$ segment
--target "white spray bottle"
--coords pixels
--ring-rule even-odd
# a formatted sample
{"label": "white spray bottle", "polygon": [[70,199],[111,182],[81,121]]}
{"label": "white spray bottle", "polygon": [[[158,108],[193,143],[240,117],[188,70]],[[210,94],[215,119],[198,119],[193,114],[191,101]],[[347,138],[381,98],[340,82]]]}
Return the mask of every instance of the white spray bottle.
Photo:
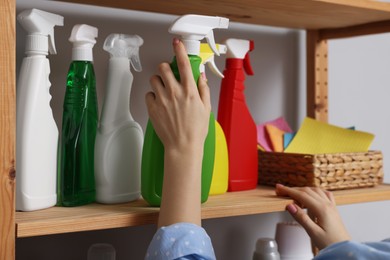
{"label": "white spray bottle", "polygon": [[17,173],[16,192],[16,210],[25,211],[31,211],[50,207],[56,205],[56,185],[58,129],[54,120],[50,104],[51,96],[49,91],[51,84],[49,80],[50,68],[49,60],[45,57],[49,54],[56,54],[54,42],[54,26],[63,26],[63,17],[58,15],[34,9],[21,12],[17,18],[19,22],[28,33],[26,41],[26,56],[23,60],[17,84],[17,104],[16,169]]}
{"label": "white spray bottle", "polygon": [[130,70],[130,63],[137,72],[142,71],[139,55],[139,48],[143,43],[143,39],[137,35],[111,34],[106,38],[103,49],[110,53],[109,67],[105,98],[102,111],[101,119],[96,138],[95,149],[95,168],[96,190],[96,200],[101,203],[122,203],[138,199],[140,195],[141,160],[143,141],[143,132],[141,127],[133,118],[129,109],[129,103],[131,88],[133,81],[133,76]]}

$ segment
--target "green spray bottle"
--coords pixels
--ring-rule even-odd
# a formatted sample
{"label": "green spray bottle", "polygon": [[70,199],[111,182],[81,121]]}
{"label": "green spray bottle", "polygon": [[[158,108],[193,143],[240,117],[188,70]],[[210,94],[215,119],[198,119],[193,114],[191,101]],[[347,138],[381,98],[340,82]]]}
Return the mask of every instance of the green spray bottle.
{"label": "green spray bottle", "polygon": [[62,134],[60,142],[59,159],[59,168],[57,188],[58,198],[57,204],[63,206],[77,206],[87,204],[95,201],[94,157],[94,149],[98,120],[98,107],[95,82],[95,75],[93,65],[93,56],[92,49],[95,43],[98,32],[97,28],[84,24],[73,26],[69,41],[73,43],[72,60],[67,77],[67,84],[63,107]]}
{"label": "green spray bottle", "polygon": [[[219,56],[219,53],[216,47],[213,34],[213,29],[218,28],[227,28],[229,23],[229,19],[220,17],[196,15],[184,15],[175,20],[169,29],[170,33],[180,36],[188,54],[195,82],[197,82],[200,75],[199,69],[201,64],[200,51],[200,41],[205,38],[213,51]],[[141,171],[141,192],[144,199],[152,206],[159,206],[161,202],[164,168],[164,148],[149,119],[146,130],[143,149]],[[212,112],[210,117],[208,134],[205,141],[202,165],[202,176],[201,180],[202,184],[201,199],[202,203],[207,201],[211,183],[214,166],[215,146],[215,119]],[[177,80],[180,81],[180,76],[175,56],[171,64],[171,68]]]}

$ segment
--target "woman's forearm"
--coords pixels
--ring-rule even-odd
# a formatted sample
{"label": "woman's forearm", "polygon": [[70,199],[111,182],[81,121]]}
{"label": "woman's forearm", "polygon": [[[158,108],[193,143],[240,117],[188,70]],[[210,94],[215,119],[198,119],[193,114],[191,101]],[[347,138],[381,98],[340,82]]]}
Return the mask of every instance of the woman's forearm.
{"label": "woman's forearm", "polygon": [[201,225],[201,176],[202,164],[203,146],[199,147],[185,147],[185,149],[177,150],[169,150],[165,151],[164,166],[164,180],[162,195],[161,208],[158,225],[159,227],[181,222],[186,222]]}

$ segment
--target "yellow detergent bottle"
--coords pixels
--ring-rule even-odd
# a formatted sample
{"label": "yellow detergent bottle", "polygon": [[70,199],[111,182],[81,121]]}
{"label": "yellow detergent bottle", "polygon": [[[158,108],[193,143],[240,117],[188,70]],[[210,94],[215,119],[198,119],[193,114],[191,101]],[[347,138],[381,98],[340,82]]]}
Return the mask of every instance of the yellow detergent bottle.
{"label": "yellow detergent bottle", "polygon": [[[226,192],[228,188],[228,172],[229,168],[227,144],[224,132],[217,120],[215,120],[215,155],[214,162],[213,175],[209,195],[213,195],[222,194]],[[200,52],[200,56],[202,60],[200,68],[200,73],[205,72],[205,64],[207,64],[212,72],[221,78],[225,77],[218,69],[215,64],[214,59],[214,53],[211,49],[208,44],[201,43]],[[220,54],[225,54],[227,50],[226,45],[217,44],[216,46]]]}

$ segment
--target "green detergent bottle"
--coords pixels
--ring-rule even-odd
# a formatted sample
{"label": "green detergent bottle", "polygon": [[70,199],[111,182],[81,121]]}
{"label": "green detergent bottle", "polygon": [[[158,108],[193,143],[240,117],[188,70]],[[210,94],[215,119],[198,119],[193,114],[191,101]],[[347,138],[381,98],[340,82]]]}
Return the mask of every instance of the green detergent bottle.
{"label": "green detergent bottle", "polygon": [[98,30],[94,27],[83,24],[74,26],[69,41],[73,43],[72,60],[67,77],[67,84],[63,107],[62,132],[58,159],[59,163],[59,168],[57,185],[58,200],[56,205],[65,206],[77,206],[95,202],[94,158],[94,149],[98,120],[98,108],[95,81],[95,75],[92,62],[93,58],[92,49],[96,41]]}
{"label": "green detergent bottle", "polygon": [[[200,75],[199,69],[201,64],[200,51],[200,41],[205,38],[213,51],[217,54],[219,54],[215,44],[213,33],[213,29],[218,28],[227,28],[229,23],[228,18],[197,15],[185,15],[178,18],[169,29],[169,32],[180,36],[188,54],[195,82],[197,82]],[[161,141],[157,135],[150,121],[148,121],[145,136],[142,156],[141,175],[141,192],[144,199],[152,206],[160,206],[161,200],[163,182],[164,168],[164,147]],[[202,203],[207,201],[211,183],[214,165],[215,147],[215,119],[213,113],[210,114],[209,129],[204,146],[204,152],[202,164],[202,176],[201,180],[202,184],[201,199]],[[171,68],[177,80],[180,80],[180,76],[175,56],[171,64]]]}

